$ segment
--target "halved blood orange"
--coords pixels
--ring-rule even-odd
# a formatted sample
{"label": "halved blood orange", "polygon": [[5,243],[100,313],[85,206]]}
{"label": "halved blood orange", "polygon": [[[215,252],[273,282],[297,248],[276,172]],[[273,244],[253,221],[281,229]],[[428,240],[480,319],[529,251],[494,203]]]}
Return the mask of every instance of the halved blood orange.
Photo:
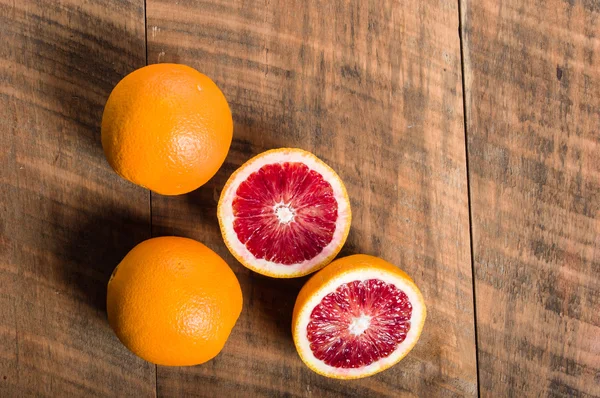
{"label": "halved blood orange", "polygon": [[405,357],[418,341],[426,316],[426,308],[420,291],[408,275],[393,265],[379,258],[367,255],[353,255],[336,260],[313,276],[300,291],[294,308],[292,324],[293,337],[298,353],[305,364],[317,373],[331,378],[350,379],[365,377],[387,369]]}
{"label": "halved blood orange", "polygon": [[251,159],[234,172],[225,185],[218,204],[218,218],[224,240],[231,253],[246,267],[256,272],[273,277],[286,278],[302,276],[318,270],[329,263],[338,253],[346,240],[351,222],[351,212],[347,192],[340,178],[329,166],[312,154],[301,149],[283,148],[264,152]]}

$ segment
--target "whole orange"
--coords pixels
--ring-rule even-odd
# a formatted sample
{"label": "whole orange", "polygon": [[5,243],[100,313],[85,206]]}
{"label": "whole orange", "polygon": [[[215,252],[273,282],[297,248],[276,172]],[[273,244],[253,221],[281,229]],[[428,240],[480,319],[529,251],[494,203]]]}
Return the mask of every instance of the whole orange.
{"label": "whole orange", "polygon": [[163,195],[175,195],[190,192],[207,182],[217,171],[225,160],[232,140],[233,126],[231,112],[225,97],[215,83],[208,77],[188,66],[175,64],[154,64],[139,69],[124,77],[115,87],[109,97],[103,113],[101,132],[102,143],[107,160],[113,169],[125,179]]}
{"label": "whole orange", "polygon": [[242,306],[242,295],[239,283],[234,273],[224,260],[203,244],[191,239],[176,237],[161,237],[147,240],[134,247],[115,269],[108,284],[107,297],[107,310],[109,323],[122,343],[135,354],[148,361],[159,365],[182,366],[201,364],[215,357],[222,349],[241,312]]}

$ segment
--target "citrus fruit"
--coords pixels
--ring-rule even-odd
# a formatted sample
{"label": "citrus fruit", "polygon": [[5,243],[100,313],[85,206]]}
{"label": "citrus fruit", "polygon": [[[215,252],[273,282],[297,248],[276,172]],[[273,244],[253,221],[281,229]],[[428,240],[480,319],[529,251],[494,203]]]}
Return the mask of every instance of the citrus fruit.
{"label": "citrus fruit", "polygon": [[314,275],[300,291],[293,312],[292,329],[294,342],[301,358],[307,366],[317,373],[331,378],[350,379],[365,377],[386,369],[398,362],[413,348],[419,338],[426,316],[426,308],[421,293],[409,276],[393,265],[377,257],[359,254],[338,259]]}
{"label": "citrus fruit", "polygon": [[234,172],[227,182],[221,194],[218,205],[218,218],[224,241],[231,252],[245,267],[265,275],[283,278],[302,276],[313,272],[329,263],[338,253],[346,240],[351,222],[351,211],[346,189],[337,174],[327,165],[311,153],[300,149],[282,148],[265,152],[251,159]]}
{"label": "citrus fruit", "polygon": [[107,297],[107,310],[109,323],[122,343],[135,354],[148,361],[159,365],[180,366],[201,364],[215,357],[222,349],[241,312],[242,306],[242,294],[237,278],[230,268],[217,254],[201,243],[191,239],[176,237],[161,237],[147,240],[139,244],[128,253],[114,271],[108,284]]}
{"label": "citrus fruit", "polygon": [[225,160],[232,140],[233,126],[232,117],[226,98],[214,82],[208,77],[188,66],[175,64],[157,64],[144,67],[129,74],[120,81],[110,94],[103,113],[101,132],[102,143],[107,160],[113,169],[125,179],[163,195],[175,195],[190,192],[207,182],[217,171]]}

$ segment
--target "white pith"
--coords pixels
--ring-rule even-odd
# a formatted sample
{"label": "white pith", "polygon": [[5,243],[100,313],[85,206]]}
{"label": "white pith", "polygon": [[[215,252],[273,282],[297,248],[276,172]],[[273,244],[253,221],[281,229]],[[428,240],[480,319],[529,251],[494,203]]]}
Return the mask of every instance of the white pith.
{"label": "white pith", "polygon": [[353,318],[351,323],[349,326],[349,331],[352,335],[356,336],[360,335],[366,331],[370,327],[371,316],[366,315],[362,314],[358,317]]}
{"label": "white pith", "polygon": [[279,222],[283,224],[287,224],[294,221],[295,212],[293,208],[288,204],[280,203],[275,205],[273,210],[278,218]]}
{"label": "white pith", "polygon": [[[372,374],[387,368],[395,363],[412,349],[419,337],[426,313],[424,309],[422,296],[418,289],[413,283],[394,274],[380,270],[356,270],[342,274],[326,283],[311,297],[299,311],[296,327],[293,334],[300,354],[307,363],[319,373],[332,377],[349,378],[356,378]],[[369,365],[359,368],[338,368],[328,365],[313,355],[307,335],[307,329],[311,313],[327,294],[334,292],[340,285],[355,281],[364,281],[371,279],[379,279],[388,284],[392,284],[405,293],[412,305],[411,326],[405,340],[399,344],[393,353]]]}
{"label": "white pith", "polygon": [[[267,152],[252,159],[230,179],[230,183],[222,194],[219,209],[219,219],[224,234],[224,238],[235,257],[252,266],[255,271],[283,277],[309,273],[326,260],[336,254],[344,243],[347,232],[347,223],[351,214],[346,192],[337,174],[328,166],[313,155],[304,150],[291,150]],[[313,258],[297,264],[287,265],[276,263],[263,259],[256,258],[238,238],[233,228],[234,218],[232,204],[239,186],[244,181],[252,174],[265,165],[285,162],[299,162],[305,164],[308,168],[321,174],[325,180],[331,184],[338,207],[338,217],[335,230],[331,242],[323,248],[322,252]],[[292,222],[293,214],[293,208],[276,213],[281,222]]]}

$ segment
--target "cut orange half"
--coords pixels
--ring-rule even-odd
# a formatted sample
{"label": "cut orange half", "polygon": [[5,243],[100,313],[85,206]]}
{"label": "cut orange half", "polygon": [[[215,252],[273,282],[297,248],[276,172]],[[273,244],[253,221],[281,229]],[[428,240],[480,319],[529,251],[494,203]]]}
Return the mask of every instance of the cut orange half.
{"label": "cut orange half", "polygon": [[301,149],[283,148],[268,151],[258,155],[247,162],[231,175],[221,194],[218,206],[218,219],[225,243],[237,260],[249,269],[264,275],[281,278],[297,277],[311,273],[325,266],[338,254],[346,240],[351,222],[351,212],[347,192],[340,178],[329,166],[312,154]]}
{"label": "cut orange half", "polygon": [[426,308],[420,291],[408,275],[393,265],[379,258],[367,255],[353,255],[336,260],[313,276],[300,291],[293,312],[292,329],[293,337],[298,353],[305,364],[315,372],[328,377],[343,379],[352,379],[366,377],[385,370],[400,361],[415,345],[421,333],[426,316]]}

